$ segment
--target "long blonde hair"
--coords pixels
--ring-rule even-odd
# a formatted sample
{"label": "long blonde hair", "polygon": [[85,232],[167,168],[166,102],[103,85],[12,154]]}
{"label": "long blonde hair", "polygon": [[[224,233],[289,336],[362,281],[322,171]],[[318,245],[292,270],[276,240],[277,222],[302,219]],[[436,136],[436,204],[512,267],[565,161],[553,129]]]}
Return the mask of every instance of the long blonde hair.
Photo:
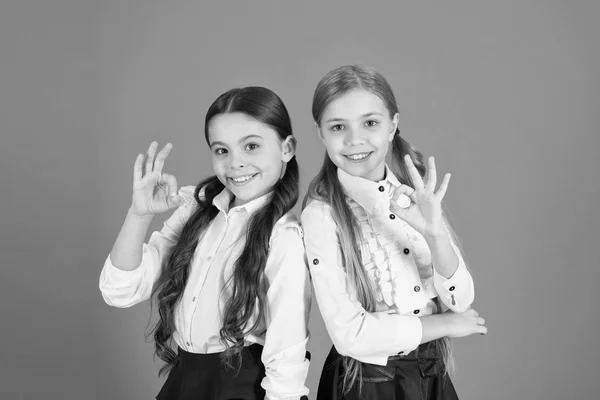
{"label": "long blonde hair", "polygon": [[[358,221],[346,201],[345,195],[337,175],[337,168],[326,152],[323,164],[318,174],[311,182],[303,203],[304,209],[309,199],[317,199],[326,202],[331,208],[332,218],[336,221],[345,270],[350,284],[355,290],[357,298],[367,312],[374,312],[376,308],[372,285],[366,271],[363,267],[359,250],[362,237]],[[351,90],[364,89],[376,95],[383,100],[392,118],[398,111],[395,97],[388,82],[379,72],[372,68],[358,65],[350,65],[336,68],[325,75],[318,84],[313,97],[312,110],[313,119],[319,127],[324,110],[331,101]],[[404,160],[406,153],[410,156],[421,176],[424,176],[426,171],[422,154],[402,137],[397,128],[392,145],[387,156],[387,162],[389,167],[401,183],[414,187]],[[348,392],[362,375],[362,363],[351,357],[343,356],[344,371],[343,386],[344,393]],[[438,345],[444,361],[446,373],[453,371],[454,363],[449,339],[445,337],[438,340]],[[438,311],[443,312],[439,298],[435,298]],[[458,246],[458,241],[448,223],[449,232]]]}

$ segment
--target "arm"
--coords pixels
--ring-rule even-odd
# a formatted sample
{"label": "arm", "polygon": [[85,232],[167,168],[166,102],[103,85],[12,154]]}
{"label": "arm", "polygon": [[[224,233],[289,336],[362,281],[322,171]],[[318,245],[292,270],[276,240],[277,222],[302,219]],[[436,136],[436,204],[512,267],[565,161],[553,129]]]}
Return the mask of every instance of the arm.
{"label": "arm", "polygon": [[185,223],[195,208],[194,198],[189,195],[195,190],[193,186],[180,188],[179,195],[185,199],[184,205],[180,206],[165,223],[161,230],[153,233],[147,244],[142,243],[152,217],[138,217],[130,211],[109,256],[106,260],[100,276],[99,287],[107,304],[117,307],[128,307],[148,299],[173,248]]}
{"label": "arm", "polygon": [[304,248],[301,235],[301,229],[296,221],[292,221],[275,229],[271,239],[269,255],[265,269],[268,288],[266,299],[266,322],[267,328],[262,358],[266,373],[261,385],[266,391],[267,399],[297,399],[308,394],[308,388],[304,385],[310,363],[306,358],[306,346],[308,339],[308,322],[311,300],[310,279],[305,260]]}
{"label": "arm", "polygon": [[302,224],[305,232],[304,239],[308,261],[317,302],[330,337],[339,353],[361,361],[385,366],[387,357],[398,353],[411,351],[421,343],[422,337],[421,321],[418,317],[393,314],[386,312],[367,312],[356,298],[353,290],[347,287],[346,273],[343,267],[342,256],[337,236],[337,227],[331,215],[329,206],[319,201],[312,201],[302,213]]}
{"label": "arm", "polygon": [[402,184],[395,192],[393,197],[394,201],[402,194],[408,195],[412,203],[406,208],[399,207],[393,200],[390,204],[391,209],[425,238],[430,249],[434,268],[433,277],[435,287],[440,299],[447,307],[456,312],[462,312],[468,309],[474,298],[473,282],[458,248],[452,239],[449,227],[444,219],[441,204],[449,184],[450,174],[446,174],[440,186],[436,192],[437,173],[433,156],[429,158],[428,182],[424,182],[408,154],[405,158],[406,166],[414,185],[414,189]]}
{"label": "arm", "polygon": [[469,272],[459,249],[452,237],[448,226],[444,224],[444,230],[445,234],[437,237],[426,237],[427,243],[431,251],[432,257],[432,262],[434,267],[433,282],[441,301],[451,310],[455,312],[464,312],[470,307],[474,299],[474,286],[472,278]]}
{"label": "arm", "polygon": [[312,201],[302,213],[302,223],[304,230],[304,238],[315,295],[328,332],[338,352],[364,362],[386,366],[388,356],[411,351],[419,345],[443,337],[461,337],[477,333],[488,333],[483,320],[474,309],[470,309],[463,313],[448,312],[419,318],[415,316],[392,314],[385,312],[367,312],[356,298],[347,290],[346,274],[342,266],[342,260],[336,233],[336,226],[331,216],[330,207],[319,201]]}

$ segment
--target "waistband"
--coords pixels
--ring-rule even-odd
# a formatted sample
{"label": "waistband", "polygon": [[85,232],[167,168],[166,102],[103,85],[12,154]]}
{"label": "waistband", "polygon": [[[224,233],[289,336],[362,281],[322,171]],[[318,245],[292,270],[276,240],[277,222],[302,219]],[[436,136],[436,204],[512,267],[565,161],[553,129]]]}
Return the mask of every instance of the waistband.
{"label": "waistband", "polygon": [[[221,368],[221,356],[222,352],[204,354],[188,352],[179,347],[178,348],[177,363],[181,363],[181,366],[185,369],[204,369]],[[243,349],[241,353],[242,358],[241,369],[248,369],[255,368],[262,365],[261,358],[263,346],[258,344],[251,344]]]}

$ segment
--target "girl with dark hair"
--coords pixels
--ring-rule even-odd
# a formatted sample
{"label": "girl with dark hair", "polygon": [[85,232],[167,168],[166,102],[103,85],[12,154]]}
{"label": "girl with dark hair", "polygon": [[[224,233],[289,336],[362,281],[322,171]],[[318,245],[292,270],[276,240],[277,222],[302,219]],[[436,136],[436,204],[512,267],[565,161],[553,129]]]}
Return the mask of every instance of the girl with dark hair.
{"label": "girl with dark hair", "polygon": [[[157,153],[157,143],[153,142],[145,155],[139,154],[134,164],[133,199],[123,226],[101,272],[100,288],[106,303],[118,307],[128,307],[153,297],[157,302],[158,319],[152,331],[157,356],[166,363],[161,372],[171,371],[157,398],[161,400],[214,399],[300,399],[308,393],[305,383],[309,363],[306,348],[308,337],[307,327],[311,296],[308,269],[305,263],[301,228],[291,210],[299,196],[299,173],[295,153],[296,145],[287,109],[275,93],[263,87],[249,87],[225,92],[210,107],[205,118],[205,138],[211,151],[215,175],[204,180],[195,187],[184,187],[178,190],[175,177],[161,171],[172,146],[168,144]],[[160,231],[154,232],[146,245],[144,239],[153,216],[173,208],[177,208]]]}
{"label": "girl with dark hair", "polygon": [[399,116],[395,98],[391,88],[383,76],[372,68],[354,65],[341,67],[329,72],[318,84],[313,99],[312,113],[321,139],[326,149],[324,164],[310,185],[301,218],[305,234],[304,239],[317,301],[333,345],[322,372],[317,399],[456,399],[457,395],[446,372],[452,366],[448,338],[487,332],[484,321],[470,306],[474,297],[473,281],[463,259],[454,234],[443,216],[441,203],[449,183],[448,173],[436,190],[437,175],[433,158],[429,159],[427,176],[421,153],[402,138],[397,127]]}

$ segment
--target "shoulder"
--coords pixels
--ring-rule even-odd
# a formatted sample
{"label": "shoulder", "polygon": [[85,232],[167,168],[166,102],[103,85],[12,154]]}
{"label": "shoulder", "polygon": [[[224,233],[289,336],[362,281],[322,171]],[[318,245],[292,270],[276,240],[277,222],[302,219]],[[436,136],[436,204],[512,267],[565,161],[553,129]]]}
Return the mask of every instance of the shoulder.
{"label": "shoulder", "polygon": [[331,224],[336,225],[332,215],[332,209],[330,205],[323,201],[318,199],[311,199],[306,206],[302,212],[301,217],[301,222],[303,227],[316,226],[322,226],[327,224]]}
{"label": "shoulder", "polygon": [[294,237],[303,238],[303,230],[297,217],[293,212],[289,211],[289,212],[282,216],[275,224],[272,231],[271,238],[271,242],[275,237],[282,236],[288,237],[292,238]]}
{"label": "shoulder", "polygon": [[[194,195],[196,188],[196,186],[190,185],[186,186],[182,186],[178,191],[178,195],[182,197],[184,201],[184,205],[192,205],[197,203],[195,198]],[[204,188],[201,188],[200,192],[199,194],[201,198],[204,196]]]}
{"label": "shoulder", "polygon": [[[190,185],[188,186],[183,186],[179,189],[177,194],[183,199],[183,202],[178,208],[179,211],[184,213],[189,216],[198,208],[198,204],[194,196],[195,191],[197,186]],[[200,197],[202,198],[203,194],[203,189],[201,189]]]}
{"label": "shoulder", "polygon": [[[194,196],[195,191],[196,187],[192,185],[187,185],[189,186],[182,186],[178,191],[178,195],[182,197],[184,200],[186,205],[187,204],[192,204],[196,202]],[[201,192],[203,195],[204,189],[202,187]]]}

